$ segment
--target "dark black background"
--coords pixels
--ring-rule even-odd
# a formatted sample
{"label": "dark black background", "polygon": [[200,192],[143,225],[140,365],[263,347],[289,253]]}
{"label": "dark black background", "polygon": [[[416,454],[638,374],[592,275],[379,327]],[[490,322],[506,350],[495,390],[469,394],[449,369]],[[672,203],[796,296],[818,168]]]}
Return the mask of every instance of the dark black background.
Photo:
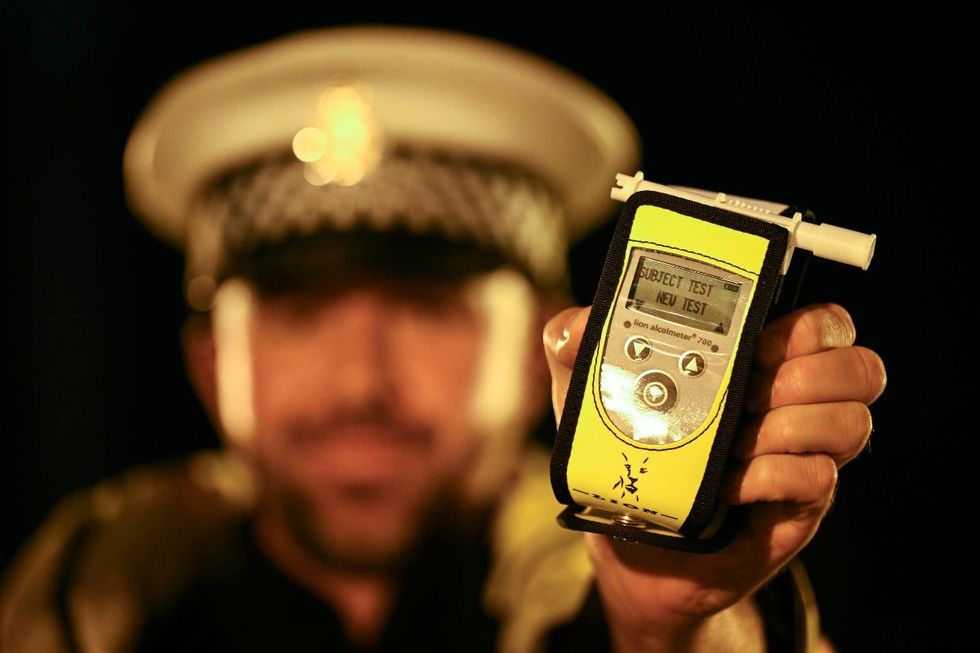
{"label": "dark black background", "polygon": [[[889,388],[874,408],[875,432],[869,451],[842,472],[837,501],[822,530],[805,552],[822,607],[825,629],[844,650],[918,650],[948,627],[933,617],[947,609],[935,579],[944,577],[946,551],[939,511],[949,449],[938,445],[962,429],[968,387],[961,381],[970,346],[941,320],[954,317],[956,326],[976,325],[977,311],[959,294],[967,284],[953,215],[940,207],[939,193],[953,166],[947,149],[958,149],[957,52],[970,46],[953,36],[958,20],[937,13],[864,16],[830,9],[789,10],[660,8],[655,5],[603,3],[532,19],[528,8],[468,5],[449,15],[415,6],[397,11],[344,9],[335,3],[272,3],[250,11],[237,4],[158,5],[21,1],[3,5],[4,84],[5,238],[9,405],[5,427],[2,558],[4,567],[18,545],[63,494],[142,462],[172,457],[215,443],[183,377],[179,347],[181,259],[138,226],[123,202],[120,167],[125,138],[143,104],[168,77],[203,58],[305,27],[364,22],[401,22],[459,29],[502,39],[556,60],[598,84],[634,117],[645,143],[644,170],[649,178],[809,206],[826,221],[879,235],[877,256],[869,272],[817,261],[811,266],[804,301],[838,301],[850,310],[858,327],[858,342],[880,352],[889,370]],[[587,239],[572,253],[579,301],[589,303],[610,233],[608,228]]]}

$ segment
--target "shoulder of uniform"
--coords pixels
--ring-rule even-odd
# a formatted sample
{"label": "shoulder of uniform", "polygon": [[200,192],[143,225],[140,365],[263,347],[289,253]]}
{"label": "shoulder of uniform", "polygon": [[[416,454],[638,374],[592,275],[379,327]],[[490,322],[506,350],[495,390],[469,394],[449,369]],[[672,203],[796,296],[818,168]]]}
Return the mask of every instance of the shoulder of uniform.
{"label": "shoulder of uniform", "polygon": [[548,452],[534,446],[526,451],[520,475],[501,502],[492,526],[492,563],[484,597],[487,609],[501,620],[501,641],[498,650],[517,651],[532,651],[537,649],[550,629],[573,618],[582,607],[592,583],[593,573],[581,533],[562,529],[555,520],[562,507],[554,498],[550,484]]}
{"label": "shoulder of uniform", "polygon": [[175,594],[217,547],[245,512],[251,495],[247,478],[240,464],[224,452],[202,452],[182,461],[144,466],[76,492],[62,499],[37,531],[23,544],[0,585],[0,650],[7,652],[46,650],[117,651],[127,647],[148,610]]}

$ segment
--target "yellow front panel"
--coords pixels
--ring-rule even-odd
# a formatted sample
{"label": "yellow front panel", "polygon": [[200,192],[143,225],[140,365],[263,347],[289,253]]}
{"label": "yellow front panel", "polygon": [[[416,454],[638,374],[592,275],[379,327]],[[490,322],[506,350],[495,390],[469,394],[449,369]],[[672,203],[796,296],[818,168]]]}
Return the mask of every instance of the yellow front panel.
{"label": "yellow front panel", "polygon": [[[731,357],[712,407],[697,434],[675,445],[652,445],[635,441],[614,426],[599,401],[598,374],[609,326],[610,311],[591,362],[587,384],[567,467],[567,482],[573,498],[578,504],[628,514],[676,531],[688,516],[700,485],[715,437],[735,356]],[[623,266],[620,272],[617,295],[623,291],[627,262],[633,247],[641,247],[676,254],[751,278],[753,295],[768,245],[767,239],[688,217],[663,208],[645,205],[637,209]],[[739,322],[737,340],[741,338],[744,317]],[[639,480],[630,482],[630,476]]]}

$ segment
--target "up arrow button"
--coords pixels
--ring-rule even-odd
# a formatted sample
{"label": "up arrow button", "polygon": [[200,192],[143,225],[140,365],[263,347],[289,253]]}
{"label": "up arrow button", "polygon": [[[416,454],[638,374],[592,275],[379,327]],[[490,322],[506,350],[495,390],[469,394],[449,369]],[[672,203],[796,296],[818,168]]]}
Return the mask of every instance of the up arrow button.
{"label": "up arrow button", "polygon": [[688,351],[682,355],[679,361],[680,371],[685,375],[689,377],[699,377],[704,373],[706,365],[705,359],[700,352],[694,351]]}

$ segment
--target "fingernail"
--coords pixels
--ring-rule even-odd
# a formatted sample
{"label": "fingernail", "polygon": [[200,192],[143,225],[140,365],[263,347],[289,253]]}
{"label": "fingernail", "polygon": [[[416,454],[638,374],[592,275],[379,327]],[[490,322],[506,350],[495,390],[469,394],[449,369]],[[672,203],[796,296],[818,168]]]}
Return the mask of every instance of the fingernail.
{"label": "fingernail", "polygon": [[849,346],[854,341],[854,334],[852,329],[848,320],[843,320],[834,311],[828,310],[822,314],[820,326],[820,332],[821,342],[824,347],[840,347]]}
{"label": "fingernail", "polygon": [[572,310],[566,319],[560,335],[551,345],[556,360],[567,366],[571,367],[574,363],[578,348],[571,346],[573,333],[578,333],[580,329],[577,320],[582,320],[587,312],[580,310]]}
{"label": "fingernail", "polygon": [[[562,350],[567,344],[570,338],[571,330],[571,320],[569,316],[574,316],[574,309],[568,308],[561,314],[555,316],[546,327],[544,333],[544,338],[545,346],[552,352],[556,354]],[[557,329],[561,328],[560,333]]]}
{"label": "fingernail", "polygon": [[562,348],[566,345],[570,337],[570,329],[566,326],[562,331],[561,335],[555,342],[553,346],[555,353],[560,352]]}

